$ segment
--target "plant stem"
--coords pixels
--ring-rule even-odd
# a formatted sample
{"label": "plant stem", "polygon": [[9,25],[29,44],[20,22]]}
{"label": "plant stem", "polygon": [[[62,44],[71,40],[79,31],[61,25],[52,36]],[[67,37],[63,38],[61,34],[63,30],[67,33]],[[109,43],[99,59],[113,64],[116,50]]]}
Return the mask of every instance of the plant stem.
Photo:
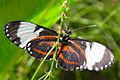
{"label": "plant stem", "polygon": [[[60,31],[58,35],[58,38],[55,44],[54,46],[53,44],[53,46],[47,54],[43,59],[35,72],[31,79],[32,80],[34,80],[36,75],[37,75],[38,72],[41,66],[42,66],[46,59],[56,46],[56,49],[52,59],[52,63],[50,69],[45,75],[38,79],[42,79],[45,80],[49,77],[50,80],[50,77],[49,76],[53,76],[51,74],[53,69],[54,63],[56,59],[56,55],[58,51],[59,42],[60,40],[60,36],[62,32],[62,26],[64,21],[63,20],[66,16],[65,17],[65,12],[67,12],[67,5],[65,5],[69,2],[66,0],[64,2],[64,6],[63,4],[64,8],[63,12],[60,18],[61,20],[60,26],[60,30],[58,31]],[[60,46],[60,48],[61,48],[61,47]],[[43,78],[44,78],[45,79],[43,79]]]}
{"label": "plant stem", "polygon": [[[52,63],[51,63],[51,66],[49,72],[43,76],[38,80],[43,79],[43,80],[46,80],[49,77],[50,80],[50,76],[52,76],[52,70],[53,70],[54,63],[56,59],[56,55],[58,51],[59,40],[60,41],[60,34],[58,35],[58,38],[56,44],[55,44],[56,49],[52,59]],[[61,31],[60,31],[61,32]],[[44,77],[45,77],[45,78]],[[44,78],[44,79],[43,78]]]}
{"label": "plant stem", "polygon": [[30,80],[34,80],[34,79],[40,68],[46,59],[55,47],[55,45],[54,45],[47,54],[43,59],[37,69],[32,77],[32,79]]}

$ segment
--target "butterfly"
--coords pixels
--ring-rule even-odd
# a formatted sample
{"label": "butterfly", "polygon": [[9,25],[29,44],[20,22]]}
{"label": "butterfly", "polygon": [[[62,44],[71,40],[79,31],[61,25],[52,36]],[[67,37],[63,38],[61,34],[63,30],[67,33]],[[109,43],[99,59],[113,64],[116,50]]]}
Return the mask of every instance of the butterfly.
{"label": "butterfly", "polygon": [[[70,30],[66,30],[66,35],[60,37],[59,46],[61,46],[61,48],[62,49],[58,50],[56,60],[58,60],[58,66],[67,71],[79,70],[81,71],[85,69],[93,71],[100,71],[110,66],[114,63],[114,58],[113,54],[110,49],[101,44],[97,42],[92,42],[84,39],[76,38],[70,38],[71,31]],[[35,24],[31,22],[19,21],[14,21],[6,24],[5,27],[4,32],[5,30],[5,35],[6,35],[8,39],[21,48],[25,49],[30,55],[34,57],[38,60],[42,60],[40,59],[45,57],[45,56],[56,42],[58,38],[58,36],[57,32],[54,31],[39,25]],[[48,60],[52,58],[55,51],[54,49],[47,58],[46,60]]]}

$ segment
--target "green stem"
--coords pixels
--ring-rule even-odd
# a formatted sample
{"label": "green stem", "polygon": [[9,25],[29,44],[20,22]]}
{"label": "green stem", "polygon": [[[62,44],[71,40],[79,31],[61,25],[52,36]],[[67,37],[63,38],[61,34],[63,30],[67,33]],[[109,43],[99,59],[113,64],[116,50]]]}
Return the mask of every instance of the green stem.
{"label": "green stem", "polygon": [[[60,34],[57,41],[55,44],[54,46],[53,44],[53,46],[47,54],[43,59],[42,61],[35,72],[31,80],[35,80],[34,79],[38,72],[40,68],[46,59],[56,46],[57,46],[59,42]],[[57,52],[57,50],[53,56],[53,61],[52,62],[50,71],[52,71],[53,66],[55,59],[55,57]]]}
{"label": "green stem", "polygon": [[[56,60],[56,56],[58,51],[58,47],[60,46],[58,46],[60,39],[60,35],[59,33],[57,41],[55,45],[56,49],[52,59],[52,63],[49,71],[43,80],[45,80],[49,77],[50,80],[50,77],[49,76],[52,76],[52,72],[55,60]],[[41,77],[41,79],[42,79],[42,78]]]}
{"label": "green stem", "polygon": [[46,59],[55,47],[55,45],[54,45],[47,54],[43,59],[41,63],[40,64],[32,77],[32,79],[30,80],[34,80],[34,79],[40,68]]}
{"label": "green stem", "polygon": [[[53,46],[47,54],[43,59],[39,66],[38,67],[31,79],[31,80],[34,80],[35,79],[35,77],[37,74],[41,66],[42,66],[42,64],[45,62],[46,59],[56,46],[56,49],[52,59],[52,63],[49,72],[44,75],[45,75],[40,78],[40,79],[43,79],[44,78],[44,80],[46,80],[51,74],[53,69],[54,63],[56,59],[56,55],[58,51],[58,45],[60,40],[60,36],[62,31],[63,20],[65,16],[63,15],[61,16],[61,23],[60,23],[60,26],[61,28],[60,28],[60,32],[58,36],[58,38],[56,42],[55,45],[53,45]],[[66,12],[66,6],[63,12]],[[67,0],[64,1],[69,2]],[[61,47],[60,47],[61,48]],[[45,77],[45,78],[44,77]]]}

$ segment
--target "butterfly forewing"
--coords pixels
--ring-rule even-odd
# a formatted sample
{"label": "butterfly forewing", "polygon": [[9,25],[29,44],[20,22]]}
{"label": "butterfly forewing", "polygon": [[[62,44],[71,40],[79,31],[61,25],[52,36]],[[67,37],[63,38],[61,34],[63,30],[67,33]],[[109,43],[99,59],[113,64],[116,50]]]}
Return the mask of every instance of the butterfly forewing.
{"label": "butterfly forewing", "polygon": [[43,27],[30,22],[19,21],[16,21],[8,23],[5,27],[5,31],[4,29],[6,35],[11,41],[17,45],[22,48],[25,48],[26,44],[31,40],[34,38],[38,37],[39,36],[48,35],[46,36],[52,35],[57,36],[57,33],[56,32]]}

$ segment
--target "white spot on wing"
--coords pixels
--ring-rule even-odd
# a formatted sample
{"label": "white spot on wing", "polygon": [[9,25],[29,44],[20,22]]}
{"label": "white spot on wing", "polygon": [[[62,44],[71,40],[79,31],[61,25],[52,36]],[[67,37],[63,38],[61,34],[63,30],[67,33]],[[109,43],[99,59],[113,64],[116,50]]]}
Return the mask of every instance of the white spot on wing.
{"label": "white spot on wing", "polygon": [[[6,26],[7,29],[9,26]],[[9,24],[8,23],[8,25],[9,25]]]}
{"label": "white spot on wing", "polygon": [[80,65],[80,69],[84,68],[83,67],[83,65]]}
{"label": "white spot on wing", "polygon": [[84,69],[86,69],[86,66],[84,66]]}
{"label": "white spot on wing", "polygon": [[107,66],[109,65],[105,65],[105,68],[109,67]]}
{"label": "white spot on wing", "polygon": [[86,62],[84,60],[83,66],[87,65],[86,64]]}
{"label": "white spot on wing", "polygon": [[9,36],[9,34],[6,35]]}
{"label": "white spot on wing", "polygon": [[79,67],[76,67],[76,69],[79,69]]}
{"label": "white spot on wing", "polygon": [[111,61],[115,62],[114,61],[114,57],[113,54],[109,54],[111,55]]}
{"label": "white spot on wing", "polygon": [[7,32],[8,32],[8,29],[4,30]]}
{"label": "white spot on wing", "polygon": [[100,71],[99,70],[96,66],[95,69],[96,71]]}
{"label": "white spot on wing", "polygon": [[18,44],[16,43],[18,42],[14,41],[15,44]]}
{"label": "white spot on wing", "polygon": [[32,54],[32,52],[28,52],[31,54]]}
{"label": "white spot on wing", "polygon": [[87,45],[85,52],[86,52],[86,56],[87,64],[86,65],[89,70],[90,70],[94,69],[92,67],[96,62],[100,62],[104,54],[104,52],[106,48],[106,47],[101,44],[97,43],[98,42],[93,42],[92,46],[90,48],[90,43],[88,42],[86,42],[86,47]]}
{"label": "white spot on wing", "polygon": [[11,36],[9,39],[12,40]]}
{"label": "white spot on wing", "polygon": [[102,65],[100,69],[103,70],[103,66]]}
{"label": "white spot on wing", "polygon": [[109,62],[108,65],[111,65],[111,62]]}
{"label": "white spot on wing", "polygon": [[26,49],[29,51],[32,49],[30,47]]}

